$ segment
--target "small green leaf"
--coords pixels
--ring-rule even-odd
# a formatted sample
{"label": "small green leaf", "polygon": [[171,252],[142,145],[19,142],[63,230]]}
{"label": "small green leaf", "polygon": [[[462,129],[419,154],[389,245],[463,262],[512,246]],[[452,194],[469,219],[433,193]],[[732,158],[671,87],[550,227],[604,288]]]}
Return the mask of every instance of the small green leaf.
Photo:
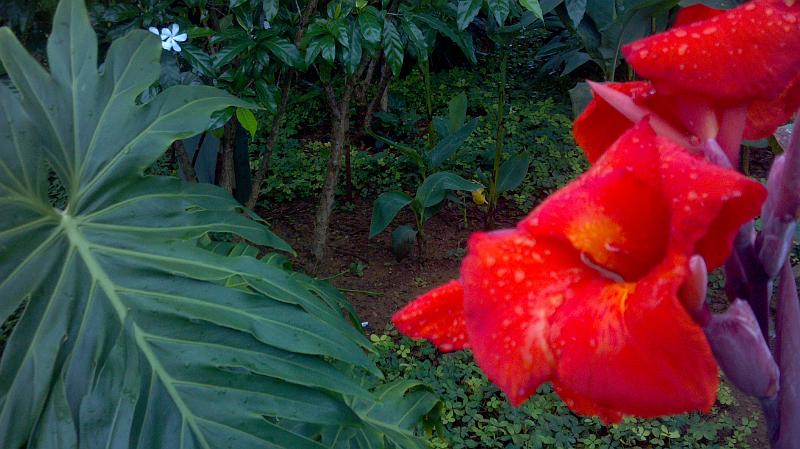
{"label": "small green leaf", "polygon": [[473,191],[482,187],[480,184],[469,181],[451,172],[439,172],[427,177],[417,191],[415,201],[424,209],[435,205],[441,202],[445,197],[447,190],[460,191]]}
{"label": "small green leaf", "polygon": [[375,45],[380,43],[381,39],[381,25],[378,10],[372,6],[366,6],[360,13],[358,17],[358,22],[361,29],[361,32],[365,40],[369,43]]}
{"label": "small green leaf", "polygon": [[544,21],[543,12],[540,4],[538,0],[519,0],[521,5],[527,10],[533,12],[534,14],[539,20]]}
{"label": "small green leaf", "polygon": [[495,19],[498,25],[502,27],[505,21],[509,14],[510,10],[510,0],[487,0],[489,11]]}
{"label": "small green leaf", "polygon": [[456,131],[463,127],[466,120],[466,116],[468,103],[466,93],[462,91],[462,92],[452,97],[448,103],[448,114],[449,130],[451,133]]}
{"label": "small green leaf", "polygon": [[497,186],[497,192],[501,193],[512,190],[520,185],[527,174],[530,162],[530,157],[527,155],[516,155],[506,161],[501,166]]}
{"label": "small green leaf", "polygon": [[460,30],[466,29],[480,11],[480,9],[483,3],[483,0],[459,0],[457,7],[457,23]]}
{"label": "small green leaf", "polygon": [[258,127],[258,123],[256,118],[252,111],[245,108],[237,107],[235,115],[238,121],[242,126],[246,130],[247,130],[251,137],[251,139],[254,139]]}
{"label": "small green leaf", "polygon": [[401,192],[385,192],[377,198],[373,206],[372,218],[370,226],[370,239],[381,233],[387,227],[400,211],[402,208],[411,203],[412,199],[409,195]]}
{"label": "small green leaf", "polygon": [[437,167],[447,160],[464,142],[475,130],[479,122],[479,118],[476,117],[455,132],[444,137],[438,143],[427,156],[429,166],[433,168]]}
{"label": "small green leaf", "polygon": [[299,67],[302,60],[300,54],[295,45],[286,39],[277,36],[264,41],[264,45],[279,59],[285,64],[291,67]]}
{"label": "small green leaf", "polygon": [[383,36],[383,40],[384,54],[388,62],[392,72],[395,77],[399,76],[403,64],[404,54],[404,50],[400,36],[395,26],[388,18],[384,23]]}
{"label": "small green leaf", "polygon": [[587,0],[565,0],[565,2],[568,14],[573,23],[576,27],[580,24],[586,12]]}

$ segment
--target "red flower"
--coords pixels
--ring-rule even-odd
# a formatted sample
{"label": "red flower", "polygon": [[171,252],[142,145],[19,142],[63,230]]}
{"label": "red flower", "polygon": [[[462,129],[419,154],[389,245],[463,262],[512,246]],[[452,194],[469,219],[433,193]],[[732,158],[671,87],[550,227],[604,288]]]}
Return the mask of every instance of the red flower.
{"label": "red flower", "polygon": [[591,160],[606,149],[602,144],[613,140],[637,121],[638,115],[655,114],[666,126],[659,127],[653,122],[657,130],[685,145],[697,144],[704,139],[716,138],[735,163],[741,138],[757,139],[769,136],[800,107],[800,0],[757,0],[726,12],[699,5],[683,9],[671,30],[635,42],[623,48],[623,54],[638,74],[652,81],[607,85],[631,98],[632,104],[640,108],[637,115],[607,114],[613,108],[606,100],[596,97],[575,124],[576,138]]}
{"label": "red flower", "polygon": [[683,307],[678,292],[689,275],[687,259],[695,253],[703,256],[712,270],[726,258],[739,225],[756,215],[765,196],[764,187],[736,173],[712,165],[689,154],[669,140],[656,136],[645,120],[622,136],[587,173],[546,200],[514,229],[472,234],[459,279],[417,298],[392,317],[399,330],[412,337],[429,339],[443,351],[471,348],[479,366],[516,406],[524,401],[545,381],[551,381],[566,403],[578,413],[596,415],[611,423],[627,414],[648,417],[710,408],[716,398],[717,368],[702,330]]}

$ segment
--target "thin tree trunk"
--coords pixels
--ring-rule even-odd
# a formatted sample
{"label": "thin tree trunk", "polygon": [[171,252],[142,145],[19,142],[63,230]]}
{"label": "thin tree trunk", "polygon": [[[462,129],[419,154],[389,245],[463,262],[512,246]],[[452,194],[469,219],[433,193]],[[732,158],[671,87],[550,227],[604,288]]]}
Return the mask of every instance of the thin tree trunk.
{"label": "thin tree trunk", "polygon": [[232,195],[235,185],[234,160],[234,147],[236,127],[234,122],[235,118],[233,118],[224,125],[223,140],[222,169],[221,169],[219,181],[219,185]]}
{"label": "thin tree trunk", "polygon": [[362,127],[364,132],[371,129],[372,120],[375,112],[380,105],[387,90],[392,77],[392,74],[390,68],[387,63],[384,63],[381,69],[381,75],[376,93],[369,103],[366,108]]}
{"label": "thin tree trunk", "polygon": [[268,141],[263,153],[260,167],[255,176],[250,194],[245,206],[250,209],[254,209],[258,200],[263,183],[269,172],[271,157],[278,138],[287,106],[289,94],[291,86],[293,74],[289,74],[282,87],[280,103],[273,119]]}
{"label": "thin tree trunk", "polygon": [[[271,158],[280,131],[287,107],[289,95],[296,73],[293,69],[289,69],[287,73],[281,88],[281,100],[272,122],[270,133],[267,144],[264,150],[260,167],[254,179],[251,191],[246,204],[249,209],[254,209],[257,203],[260,193],[262,185],[268,175],[270,166]],[[301,17],[298,27],[294,37],[294,43],[299,48],[307,25],[317,6],[319,0],[311,0],[306,6]]]}
{"label": "thin tree trunk", "polygon": [[191,182],[198,182],[197,176],[192,161],[188,156],[185,146],[182,140],[176,140],[172,146],[176,159],[179,161],[182,173],[185,180]]}
{"label": "thin tree trunk", "polygon": [[[312,245],[312,253],[318,265],[323,259],[327,242],[327,233],[335,198],[336,189],[342,161],[342,154],[346,145],[347,132],[349,128],[349,120],[350,98],[353,87],[346,85],[342,100],[335,105],[332,122],[333,142],[330,158],[328,162],[326,178],[324,183],[315,217]],[[332,86],[326,85],[329,98],[335,98]]]}

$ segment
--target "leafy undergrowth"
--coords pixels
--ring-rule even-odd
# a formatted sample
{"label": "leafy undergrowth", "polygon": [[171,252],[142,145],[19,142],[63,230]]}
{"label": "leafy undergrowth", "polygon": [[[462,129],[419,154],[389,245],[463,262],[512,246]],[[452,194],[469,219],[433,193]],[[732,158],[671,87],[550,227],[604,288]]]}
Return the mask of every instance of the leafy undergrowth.
{"label": "leafy undergrowth", "polygon": [[443,401],[440,417],[441,423],[439,434],[429,437],[433,449],[462,449],[466,448],[501,449],[577,448],[581,449],[608,448],[679,448],[684,449],[749,448],[748,439],[757,426],[757,416],[734,419],[730,412],[737,405],[729,386],[721,384],[717,405],[708,416],[695,413],[650,420],[628,418],[618,425],[605,426],[597,419],[573,415],[548,385],[542,386],[537,394],[519,408],[513,408],[498,389],[491,384],[474,363],[470,354],[464,351],[443,355],[427,342],[415,341],[399,336],[396,330],[389,328],[383,335],[373,334],[371,340],[377,352],[376,362],[389,381],[396,379],[419,380],[433,388]]}

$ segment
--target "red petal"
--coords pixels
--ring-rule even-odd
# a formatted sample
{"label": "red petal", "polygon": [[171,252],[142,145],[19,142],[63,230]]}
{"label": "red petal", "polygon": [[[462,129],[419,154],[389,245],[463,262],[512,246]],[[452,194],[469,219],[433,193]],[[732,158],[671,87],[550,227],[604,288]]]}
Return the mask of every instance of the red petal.
{"label": "red petal", "polygon": [[586,290],[585,295],[565,302],[555,313],[551,327],[550,341],[559,361],[554,383],[568,404],[582,413],[596,414],[608,422],[618,421],[621,415],[653,417],[696,410],[709,410],[716,398],[718,369],[702,330],[686,312],[677,297],[677,291],[687,275],[685,256],[672,255],[661,266],[636,283],[607,283],[593,292]]}
{"label": "red petal", "polygon": [[680,9],[673,24],[673,28],[687,25],[712,18],[725,12],[726,10],[712,8],[702,4],[696,4]]}
{"label": "red petal", "polygon": [[442,351],[446,352],[463,349],[468,346],[463,305],[463,288],[459,281],[454,280],[419,297],[394,314],[392,320],[395,326],[404,334],[412,338],[421,338],[428,339]]}
{"label": "red petal", "polygon": [[650,79],[663,94],[682,92],[710,97],[729,105],[761,99],[767,100],[776,98],[796,76],[800,62],[800,2],[785,0],[756,0],[709,19],[674,28],[623,47],[625,57],[641,76]]}
{"label": "red petal", "polygon": [[768,137],[772,135],[778,127],[788,122],[800,107],[800,75],[785,90],[778,99],[769,101],[757,101],[752,103],[748,109],[747,120],[747,125],[745,129],[744,138],[750,140],[756,140]]}
{"label": "red petal", "polygon": [[[574,122],[573,131],[576,143],[583,149],[590,163],[594,163],[613,143],[616,139],[635,124],[632,122],[602,98],[593,93],[593,99],[581,114]],[[616,83],[606,83],[605,85],[633,97],[635,93],[642,93],[652,90],[650,82],[638,81],[640,82]]]}
{"label": "red petal", "polygon": [[662,138],[658,138],[661,146],[661,178],[666,197],[672,202],[671,227],[672,247],[680,250],[685,254],[699,254],[703,256],[710,271],[720,266],[730,253],[734,237],[742,225],[758,215],[767,192],[764,186],[738,173],[712,164],[699,157],[688,154],[680,147]]}
{"label": "red petal", "polygon": [[536,391],[540,384],[549,379],[556,361],[548,343],[549,319],[562,302],[572,296],[579,284],[598,279],[599,275],[581,263],[577,253],[566,244],[547,239],[535,239],[515,229],[486,233],[475,233],[470,239],[468,253],[462,265],[462,276],[464,287],[464,306],[471,347],[478,364],[491,381],[504,391],[514,405],[519,405]]}
{"label": "red petal", "polygon": [[657,183],[648,182],[624,167],[639,157],[641,167],[647,164],[643,159],[650,156],[652,160],[650,173],[655,173],[658,153],[647,147],[631,155],[633,159],[605,168],[609,163],[608,158],[620,153],[612,148],[595,167],[577,182],[555,193],[530,214],[519,226],[534,235],[557,237],[566,237],[575,248],[590,258],[586,263],[592,262],[626,279],[638,278],[657,265],[666,253],[669,238],[670,204],[665,202]]}

